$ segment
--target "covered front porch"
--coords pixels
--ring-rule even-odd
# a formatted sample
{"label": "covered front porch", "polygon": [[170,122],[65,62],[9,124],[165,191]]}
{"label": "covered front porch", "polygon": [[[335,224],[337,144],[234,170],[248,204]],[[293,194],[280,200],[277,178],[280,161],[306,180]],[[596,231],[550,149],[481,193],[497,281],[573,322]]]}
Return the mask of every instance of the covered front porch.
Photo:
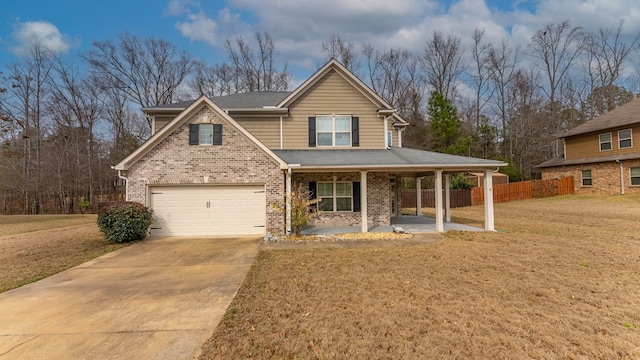
{"label": "covered front porch", "polygon": [[[368,226],[368,232],[393,232],[395,228],[400,227],[405,233],[423,233],[438,232],[436,229],[436,219],[426,216],[404,215],[401,217],[391,219],[391,225]],[[361,226],[305,226],[302,231],[302,235],[327,235],[351,233],[357,233],[362,232]],[[468,231],[486,231],[482,228],[448,221],[445,221],[443,225],[445,231],[453,230]]]}

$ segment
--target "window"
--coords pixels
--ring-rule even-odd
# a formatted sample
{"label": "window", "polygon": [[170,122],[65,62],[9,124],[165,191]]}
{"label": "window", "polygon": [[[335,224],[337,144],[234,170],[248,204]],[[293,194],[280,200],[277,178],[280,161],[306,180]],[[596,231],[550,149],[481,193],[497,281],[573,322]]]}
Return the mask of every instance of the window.
{"label": "window", "polygon": [[359,146],[359,118],[346,115],[324,115],[315,117],[309,117],[309,147],[347,147],[351,146],[355,147]]}
{"label": "window", "polygon": [[222,124],[189,124],[189,145],[222,145]]}
{"label": "window", "polygon": [[630,129],[624,129],[626,130],[622,130],[618,131],[618,135],[619,149],[628,148],[632,147],[632,130]]}
{"label": "window", "polygon": [[353,211],[353,187],[351,182],[318,182],[317,187],[318,209],[324,211]]}
{"label": "window", "polygon": [[600,151],[607,151],[612,149],[612,146],[611,133],[604,133],[599,135]]}
{"label": "window", "polygon": [[630,168],[631,184],[633,186],[640,186],[640,167],[632,167],[634,168]]}
{"label": "window", "polygon": [[392,133],[391,131],[387,131],[387,146],[389,149],[392,145]]}
{"label": "window", "polygon": [[583,187],[587,187],[592,186],[592,174],[591,170],[582,170],[582,185]]}
{"label": "window", "polygon": [[317,144],[319,146],[351,146],[351,116],[316,116]]}

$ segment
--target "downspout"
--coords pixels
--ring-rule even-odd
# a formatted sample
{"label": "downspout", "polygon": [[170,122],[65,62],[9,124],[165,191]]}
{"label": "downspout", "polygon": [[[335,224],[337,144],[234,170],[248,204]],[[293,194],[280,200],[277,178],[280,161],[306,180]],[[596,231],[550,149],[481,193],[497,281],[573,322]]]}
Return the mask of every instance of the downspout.
{"label": "downspout", "polygon": [[129,201],[129,187],[128,178],[121,175],[121,170],[118,170],[118,178],[123,179],[125,182],[125,192],[126,198],[125,196],[126,201]]}
{"label": "downspout", "polygon": [[388,116],[384,116],[383,120],[384,122],[384,138],[383,136],[384,142],[384,147],[385,149],[389,149],[387,136],[388,128]]}
{"label": "downspout", "polygon": [[402,133],[404,129],[405,128],[398,128],[398,147],[402,148]]}
{"label": "downspout", "polygon": [[622,161],[618,160],[615,161],[618,163],[619,163],[620,175],[620,184],[621,190],[620,194],[623,195],[625,194],[624,177],[624,173]]}
{"label": "downspout", "polygon": [[284,149],[283,148],[283,117],[281,114],[280,119],[280,150]]}

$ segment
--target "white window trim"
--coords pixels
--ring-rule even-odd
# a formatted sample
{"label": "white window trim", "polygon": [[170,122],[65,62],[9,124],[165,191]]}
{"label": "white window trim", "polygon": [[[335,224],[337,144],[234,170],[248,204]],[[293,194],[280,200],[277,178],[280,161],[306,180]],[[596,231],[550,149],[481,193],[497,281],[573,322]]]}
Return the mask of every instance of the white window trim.
{"label": "white window trim", "polygon": [[632,183],[632,179],[635,178],[640,178],[640,175],[635,175],[637,176],[632,175],[632,169],[636,168],[636,169],[640,168],[640,167],[631,167],[630,169],[629,167],[630,181],[630,186],[635,187],[640,187],[640,184],[635,185],[635,184]]}
{"label": "white window trim", "polygon": [[[621,149],[625,149],[632,148],[633,146],[633,142],[632,129],[630,128],[628,129],[623,129],[618,131],[618,148]],[[622,140],[630,140],[630,146],[626,147],[621,147],[620,145]],[[624,139],[620,137],[620,133],[623,131],[629,131],[630,134],[628,138],[624,138]]]}
{"label": "white window trim", "polygon": [[[332,115],[316,115],[316,147],[352,147],[353,130],[352,127],[352,115],[330,114]],[[336,117],[349,117],[349,145],[336,145]],[[332,145],[321,145],[319,139],[319,133],[329,133],[325,131],[319,131],[318,122],[318,118],[332,118],[332,128],[331,132],[332,136]],[[341,131],[337,133],[345,133],[347,132]]]}
{"label": "white window trim", "polygon": [[[599,150],[602,151],[611,151],[613,148],[613,142],[612,133],[610,132],[606,133],[603,133],[599,134]],[[601,136],[608,134],[610,138],[610,140],[606,142],[602,142]],[[610,143],[610,149],[602,149],[602,144],[606,144],[604,143]]]}
{"label": "white window trim", "polygon": [[[591,169],[583,169],[585,170],[581,170],[581,187],[592,187],[593,185],[593,173]],[[590,177],[584,177],[584,171],[589,171],[590,173]],[[585,185],[584,182],[585,179],[587,179],[591,181],[591,185]]]}
{"label": "white window trim", "polygon": [[[321,210],[324,212],[353,212],[354,207],[353,200],[353,181],[319,181],[316,186],[319,187],[320,184],[332,184],[333,195],[331,197],[327,196],[320,196],[318,191],[317,197],[318,201],[318,207],[321,200],[324,199],[332,198],[333,204],[333,210],[330,211],[326,210]],[[339,183],[344,183],[351,184],[351,196],[337,196],[336,191],[337,193],[337,188],[336,184],[341,184]],[[337,198],[350,198],[350,210],[337,210]]]}

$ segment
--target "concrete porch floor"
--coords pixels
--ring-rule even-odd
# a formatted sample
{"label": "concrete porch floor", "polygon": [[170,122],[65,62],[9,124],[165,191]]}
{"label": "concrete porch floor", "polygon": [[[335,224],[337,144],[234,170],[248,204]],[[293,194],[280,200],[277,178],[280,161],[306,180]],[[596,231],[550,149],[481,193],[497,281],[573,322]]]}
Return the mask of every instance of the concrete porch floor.
{"label": "concrete porch floor", "polygon": [[[369,232],[393,232],[393,226],[400,227],[407,233],[421,233],[436,232],[435,219],[426,216],[404,215],[400,218],[391,219],[391,225],[387,226],[373,226],[368,229]],[[325,235],[347,233],[355,233],[360,232],[360,226],[342,226],[338,227],[320,226],[307,226],[302,229],[302,234],[307,235]],[[473,231],[486,231],[482,228],[451,222],[444,222],[444,231],[452,230]]]}

